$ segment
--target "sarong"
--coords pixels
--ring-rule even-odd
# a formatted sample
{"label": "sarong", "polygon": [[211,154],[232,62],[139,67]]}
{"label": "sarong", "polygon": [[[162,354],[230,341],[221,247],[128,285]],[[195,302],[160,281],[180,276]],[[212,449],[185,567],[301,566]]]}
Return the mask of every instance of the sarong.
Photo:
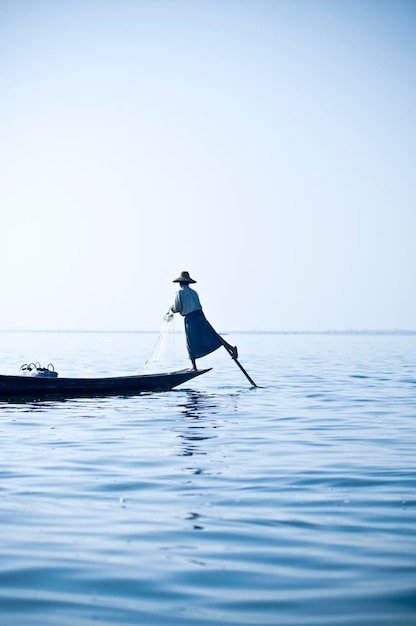
{"label": "sarong", "polygon": [[206,318],[202,310],[196,310],[185,316],[184,321],[188,353],[190,359],[200,358],[216,350],[224,344],[223,340],[209,323]]}

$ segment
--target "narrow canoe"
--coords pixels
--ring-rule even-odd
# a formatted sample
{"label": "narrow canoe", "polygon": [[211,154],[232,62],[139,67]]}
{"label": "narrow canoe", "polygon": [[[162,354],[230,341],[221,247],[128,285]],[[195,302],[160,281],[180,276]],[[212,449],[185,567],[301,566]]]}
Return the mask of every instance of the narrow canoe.
{"label": "narrow canoe", "polygon": [[39,399],[54,397],[87,397],[117,395],[137,395],[144,392],[151,392],[168,391],[200,375],[210,371],[210,369],[202,369],[197,371],[183,370],[166,373],[110,377],[84,378],[37,377],[14,375],[0,375],[0,399],[30,398]]}

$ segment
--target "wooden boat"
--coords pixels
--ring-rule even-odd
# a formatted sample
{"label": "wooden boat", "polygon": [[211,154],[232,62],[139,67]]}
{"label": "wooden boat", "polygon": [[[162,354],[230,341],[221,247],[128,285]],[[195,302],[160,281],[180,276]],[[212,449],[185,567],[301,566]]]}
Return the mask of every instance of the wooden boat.
{"label": "wooden boat", "polygon": [[88,397],[118,395],[122,396],[135,395],[146,392],[168,391],[200,375],[209,372],[211,368],[194,371],[190,370],[183,370],[165,373],[110,377],[83,378],[47,377],[12,375],[0,375],[0,399],[4,400],[21,398],[32,399],[82,397]]}

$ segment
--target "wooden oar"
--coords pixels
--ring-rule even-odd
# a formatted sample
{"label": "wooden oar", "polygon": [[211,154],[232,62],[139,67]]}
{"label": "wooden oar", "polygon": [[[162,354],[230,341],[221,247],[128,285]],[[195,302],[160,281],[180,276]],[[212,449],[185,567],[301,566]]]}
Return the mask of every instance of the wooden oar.
{"label": "wooden oar", "polygon": [[223,343],[224,348],[225,348],[235,362],[246,377],[252,385],[252,386],[257,387],[255,383],[241,364],[238,360],[236,355],[234,351],[236,351],[236,348],[229,347],[229,344]]}

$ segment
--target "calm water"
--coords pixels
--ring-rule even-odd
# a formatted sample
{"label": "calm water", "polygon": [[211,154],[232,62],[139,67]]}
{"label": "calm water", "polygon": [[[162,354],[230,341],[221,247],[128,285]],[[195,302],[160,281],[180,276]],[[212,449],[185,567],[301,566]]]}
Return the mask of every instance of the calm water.
{"label": "calm water", "polygon": [[[266,625],[416,625],[416,336],[354,336],[233,334],[228,338],[239,345],[240,360],[261,388],[252,389],[224,350],[200,360],[200,365],[215,369],[175,391],[132,398],[90,399],[13,404],[0,403],[0,622],[2,626],[171,625],[191,626]],[[1,333],[0,372],[13,374],[26,361],[52,362],[61,375],[134,373],[142,368],[156,335],[146,334]],[[189,364],[181,355],[182,336],[176,357],[178,369]]]}

